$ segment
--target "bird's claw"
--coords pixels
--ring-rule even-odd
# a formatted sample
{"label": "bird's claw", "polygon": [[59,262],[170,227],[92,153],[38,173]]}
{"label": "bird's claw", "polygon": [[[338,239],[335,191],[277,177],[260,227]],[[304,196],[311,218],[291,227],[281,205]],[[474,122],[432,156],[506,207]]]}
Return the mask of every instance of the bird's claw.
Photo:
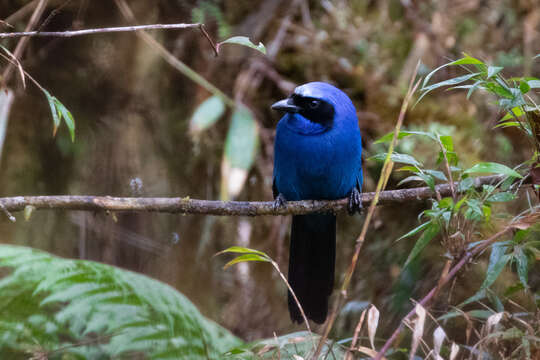
{"label": "bird's claw", "polygon": [[274,210],[276,210],[283,209],[286,205],[287,201],[284,196],[282,193],[278,194],[274,201],[274,206],[273,204]]}
{"label": "bird's claw", "polygon": [[362,199],[360,191],[355,187],[354,187],[349,196],[349,202],[348,200],[347,210],[349,214],[351,216],[355,214],[355,212],[361,213],[363,208],[362,205]]}

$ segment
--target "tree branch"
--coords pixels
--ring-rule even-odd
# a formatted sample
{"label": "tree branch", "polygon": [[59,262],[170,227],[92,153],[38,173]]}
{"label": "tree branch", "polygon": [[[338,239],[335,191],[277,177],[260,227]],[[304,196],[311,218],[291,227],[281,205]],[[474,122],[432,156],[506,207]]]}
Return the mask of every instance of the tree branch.
{"label": "tree branch", "polygon": [[157,24],[143,25],[120,27],[99,28],[93,29],[87,29],[71,31],[57,32],[50,32],[30,31],[20,32],[0,33],[0,39],[5,38],[30,37],[70,37],[94,34],[120,32],[130,32],[142,30],[161,29],[174,29],[197,28],[201,28],[202,24],[198,23],[191,24],[182,23],[178,24]]}
{"label": "tree branch", "polygon": [[[56,196],[21,196],[0,198],[0,209],[10,212],[15,212],[24,210],[26,206],[32,206],[38,209],[53,210],[111,211],[115,212],[128,211],[136,211],[227,216],[235,216],[294,215],[330,211],[337,212],[346,209],[348,199],[332,200],[317,200],[289,201],[283,208],[275,208],[272,201],[259,202],[233,201],[201,200],[178,197],[159,198],[145,197],[124,197],[73,195],[60,195]],[[427,187],[420,187],[407,189],[382,191],[377,205],[398,204],[425,201],[435,196],[434,192]],[[493,184],[502,178],[496,175],[475,178],[474,185],[477,189],[485,184]],[[451,196],[451,189],[448,184],[436,185],[436,190],[443,196]],[[374,200],[375,193],[371,192],[362,194],[362,203],[365,208]]]}

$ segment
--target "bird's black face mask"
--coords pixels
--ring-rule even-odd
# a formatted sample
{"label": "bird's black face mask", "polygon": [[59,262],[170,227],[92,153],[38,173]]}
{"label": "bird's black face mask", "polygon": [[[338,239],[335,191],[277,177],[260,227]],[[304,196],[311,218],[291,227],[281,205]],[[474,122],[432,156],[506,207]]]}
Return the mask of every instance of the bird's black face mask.
{"label": "bird's black face mask", "polygon": [[282,100],[272,105],[272,109],[293,113],[298,113],[312,122],[320,124],[328,128],[332,126],[334,117],[334,107],[329,103],[320,99],[309,97],[305,97],[297,94],[293,94],[288,99]]}

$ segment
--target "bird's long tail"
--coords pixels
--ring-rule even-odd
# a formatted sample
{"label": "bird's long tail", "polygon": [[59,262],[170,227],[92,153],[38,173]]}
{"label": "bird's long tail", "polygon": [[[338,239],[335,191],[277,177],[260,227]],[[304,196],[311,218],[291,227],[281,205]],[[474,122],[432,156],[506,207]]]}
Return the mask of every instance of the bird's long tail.
{"label": "bird's long tail", "polygon": [[[300,303],[307,317],[317,323],[323,323],[327,316],[329,298],[333,289],[336,245],[336,216],[332,214],[293,215],[290,245],[289,270],[288,280]],[[288,296],[288,307],[292,321],[299,323],[303,321],[300,311],[290,292]]]}

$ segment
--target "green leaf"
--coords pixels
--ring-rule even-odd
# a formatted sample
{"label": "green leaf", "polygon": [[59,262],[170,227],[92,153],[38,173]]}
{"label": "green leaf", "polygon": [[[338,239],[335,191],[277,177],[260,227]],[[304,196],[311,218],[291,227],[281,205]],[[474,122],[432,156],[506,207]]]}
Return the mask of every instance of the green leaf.
{"label": "green leaf", "polygon": [[474,302],[479,301],[485,298],[486,296],[486,291],[485,289],[481,289],[474,295],[470,297],[458,305],[457,308],[462,308],[467,305]]}
{"label": "green leaf", "polygon": [[75,124],[74,119],[72,115],[68,109],[56,98],[54,98],[54,101],[61,118],[63,118],[68,128],[71,138],[72,142],[74,142],[75,136]]}
{"label": "green leaf", "polygon": [[469,100],[475,90],[481,86],[481,85],[485,83],[486,82],[482,80],[478,80],[470,87],[466,97],[468,101]]}
{"label": "green leaf", "polygon": [[493,128],[499,128],[499,127],[503,128],[512,127],[520,127],[520,123],[519,122],[511,121],[507,121],[500,123]]}
{"label": "green leaf", "polygon": [[483,220],[484,216],[484,212],[482,208],[482,205],[480,201],[476,199],[469,199],[464,202],[466,203],[468,207],[466,211],[465,210],[465,215],[466,219],[475,221],[479,221]]}
{"label": "green leaf", "polygon": [[467,177],[458,183],[458,191],[461,192],[465,192],[472,188],[474,185],[474,178],[470,177]]}
{"label": "green leaf", "polygon": [[420,102],[421,99],[426,95],[433,90],[446,86],[449,86],[458,84],[469,80],[481,74],[480,72],[475,72],[477,73],[468,74],[454,78],[443,81],[426,87],[424,87],[420,90],[423,92],[419,98],[416,103]]}
{"label": "green leaf", "polygon": [[55,98],[51,96],[49,92],[43,89],[42,90],[46,97],[50,107],[51,112],[53,119],[53,136],[55,136],[58,128],[60,124],[60,117],[59,117],[56,109]]}
{"label": "green leaf", "polygon": [[226,253],[250,254],[256,254],[269,259],[271,258],[265,253],[261,251],[249,248],[237,246],[232,246],[215,254],[216,257],[216,255],[220,255]]}
{"label": "green leaf", "polygon": [[421,178],[428,186],[432,191],[435,191],[435,182],[433,176],[432,176],[428,174],[421,173],[417,173],[417,176]]}
{"label": "green leaf", "polygon": [[437,207],[441,209],[444,209],[453,207],[453,199],[450,197],[444,197],[446,198],[442,198],[437,204]]}
{"label": "green leaf", "polygon": [[218,96],[211,96],[200,104],[196,109],[190,121],[190,128],[191,132],[196,134],[201,132],[213,125],[224,114],[225,110],[225,105],[222,99]]}
{"label": "green leaf", "polygon": [[505,98],[511,99],[513,98],[513,94],[512,93],[507,86],[497,83],[493,82],[489,82],[484,85],[485,89],[494,94]]}
{"label": "green leaf", "polygon": [[270,262],[270,260],[266,257],[261,256],[256,254],[245,254],[237,257],[225,264],[223,268],[224,270],[232,265],[243,262],[252,261],[266,262]]}
{"label": "green leaf", "polygon": [[422,224],[405,234],[396,240],[396,242],[405,238],[410,237],[414,235],[423,230],[431,224],[431,222],[429,221],[427,222]]}
{"label": "green leaf", "polygon": [[421,252],[427,245],[440,231],[440,226],[435,222],[429,222],[430,226],[426,228],[420,237],[416,242],[407,259],[404,265],[404,268],[421,253]]}
{"label": "green leaf", "polygon": [[399,171],[404,171],[417,172],[421,172],[421,171],[418,167],[412,166],[410,166],[406,165],[408,166],[404,166],[396,170]]}
{"label": "green leaf", "polygon": [[[391,160],[396,163],[402,163],[418,167],[422,167],[422,164],[413,157],[412,156],[407,154],[393,153],[391,156]],[[369,158],[371,159],[379,161],[385,161],[387,153],[379,153]]]}
{"label": "green leaf", "polygon": [[264,54],[266,54],[266,48],[260,41],[258,45],[253,44],[248,37],[242,36],[235,36],[221,42],[217,44],[218,48],[218,50],[220,46],[224,44],[233,44],[245,46],[256,50]]}
{"label": "green leaf", "polygon": [[508,248],[507,243],[495,243],[492,247],[488,267],[486,273],[486,277],[480,288],[481,290],[486,289],[493,284],[500,274],[512,256],[509,254],[505,254]]}
{"label": "green leaf", "polygon": [[405,178],[398,183],[397,186],[398,187],[399,187],[404,184],[407,183],[414,181],[417,181],[424,182],[424,179],[421,177],[417,175],[413,175],[415,176],[410,176]]}
{"label": "green leaf", "polygon": [[450,136],[440,136],[439,138],[441,143],[447,152],[452,152],[454,151],[454,147],[452,137]]}
{"label": "green leaf", "polygon": [[517,261],[517,268],[518,276],[522,285],[525,287],[523,288],[528,288],[528,260],[527,256],[523,250],[523,248],[519,246],[517,246],[514,250],[514,254]]}
{"label": "green leaf", "polygon": [[491,202],[507,202],[516,199],[516,195],[510,192],[499,192],[489,196],[487,200]]}
{"label": "green leaf", "polygon": [[446,176],[443,172],[436,170],[425,169],[424,172],[430,175],[439,180],[444,181],[448,181],[447,177]]}
{"label": "green leaf", "polygon": [[440,66],[428,74],[424,80],[423,85],[422,83],[422,88],[425,88],[427,84],[431,78],[435,73],[443,68],[448,66],[459,65],[466,65],[470,64],[479,65],[483,65],[485,64],[481,61],[475,58],[468,56],[466,56],[462,58]]}
{"label": "green leaf", "polygon": [[476,173],[492,173],[510,176],[518,178],[522,178],[522,176],[514,170],[502,164],[491,162],[483,162],[475,165],[469,169],[464,171],[465,174]]}
{"label": "green leaf", "polygon": [[[418,131],[407,131],[403,130],[398,133],[398,139],[400,139],[413,135],[419,135],[426,136],[434,140],[436,140],[436,138],[434,134],[428,132]],[[394,132],[390,132],[381,137],[374,142],[374,144],[391,142],[389,141],[393,140]]]}
{"label": "green leaf", "polygon": [[487,78],[489,79],[496,75],[502,70],[504,69],[503,67],[493,66],[488,66],[487,73]]}
{"label": "green leaf", "polygon": [[525,94],[530,91],[531,87],[530,86],[527,82],[523,81],[521,81],[519,87],[521,93],[524,94]]}

